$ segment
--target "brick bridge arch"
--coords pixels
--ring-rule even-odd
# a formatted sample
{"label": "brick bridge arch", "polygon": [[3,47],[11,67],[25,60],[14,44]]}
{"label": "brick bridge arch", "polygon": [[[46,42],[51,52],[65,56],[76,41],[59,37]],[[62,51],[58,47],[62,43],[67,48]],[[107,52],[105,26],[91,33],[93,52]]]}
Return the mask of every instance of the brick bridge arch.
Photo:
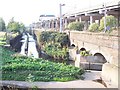
{"label": "brick bridge arch", "polygon": [[79,50],[82,48],[85,48],[86,50],[90,50],[90,52],[94,55],[96,53],[100,53],[106,58],[107,62],[111,63],[117,66],[118,66],[118,36],[116,35],[110,35],[102,34],[87,32],[83,32],[71,31],[70,33],[70,37],[71,45],[74,44],[72,45],[78,46]]}
{"label": "brick bridge arch", "polygon": [[90,50],[90,52],[94,55],[99,55],[103,56],[106,60],[107,61],[103,64],[102,71],[102,76],[106,78],[106,79],[111,81],[113,83],[117,85],[118,85],[118,68],[119,70],[118,66],[119,68],[118,61],[118,39],[120,36],[118,35],[110,35],[102,33],[96,33],[86,32],[70,31],[69,37],[70,37],[71,44],[73,44],[79,48],[80,51],[81,48],[85,48],[86,50]]}

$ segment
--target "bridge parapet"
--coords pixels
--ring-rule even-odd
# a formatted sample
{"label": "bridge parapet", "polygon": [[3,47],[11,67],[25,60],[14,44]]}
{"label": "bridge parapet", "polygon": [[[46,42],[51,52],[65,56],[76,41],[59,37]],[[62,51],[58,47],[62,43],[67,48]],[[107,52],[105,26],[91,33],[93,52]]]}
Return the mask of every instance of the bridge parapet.
{"label": "bridge parapet", "polygon": [[75,41],[77,41],[75,40],[89,43],[99,46],[106,47],[118,50],[118,37],[120,37],[120,36],[116,35],[111,35],[100,33],[94,33],[88,32],[84,32],[70,31],[70,40]]}

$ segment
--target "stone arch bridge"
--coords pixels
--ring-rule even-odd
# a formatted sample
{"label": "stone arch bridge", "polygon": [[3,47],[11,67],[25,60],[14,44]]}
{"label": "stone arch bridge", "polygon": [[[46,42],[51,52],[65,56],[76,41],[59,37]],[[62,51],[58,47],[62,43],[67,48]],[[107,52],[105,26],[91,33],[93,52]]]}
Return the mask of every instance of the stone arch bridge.
{"label": "stone arch bridge", "polygon": [[71,42],[71,46],[73,43],[73,45],[78,47],[79,50],[83,49],[90,50],[90,52],[94,55],[98,54],[98,53],[104,56],[107,62],[104,65],[103,63],[102,71],[102,75],[106,78],[112,82],[115,82],[113,83],[118,84],[118,67],[119,69],[118,65],[119,67],[118,62],[118,51],[119,47],[118,40],[119,42],[118,38],[120,37],[119,35],[113,35],[102,33],[96,33],[86,32],[70,31],[69,33],[69,37]]}

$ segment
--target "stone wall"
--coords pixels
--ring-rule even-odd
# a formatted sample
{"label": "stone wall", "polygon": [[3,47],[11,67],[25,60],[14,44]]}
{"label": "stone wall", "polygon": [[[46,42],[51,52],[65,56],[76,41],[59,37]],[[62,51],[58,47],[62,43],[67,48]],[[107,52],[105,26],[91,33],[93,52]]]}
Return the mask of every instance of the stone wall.
{"label": "stone wall", "polygon": [[[120,41],[120,40],[117,39],[120,37],[120,36],[116,35],[111,35],[103,33],[96,33],[86,32],[70,31],[70,36],[71,44],[75,44],[73,45],[78,46],[79,49],[84,48],[87,50],[91,50],[90,51],[93,55],[97,53],[99,53],[103,55],[107,61],[104,65],[103,63],[102,70],[102,77],[107,80],[112,82],[113,84],[118,85],[118,71],[120,68],[118,64],[118,51],[119,47],[118,44]],[[76,61],[75,65],[76,64],[78,67],[80,64],[80,62]]]}
{"label": "stone wall", "polygon": [[80,48],[78,49],[85,48],[86,50],[90,50],[92,54],[99,53],[100,53],[105,57],[108,62],[117,66],[118,66],[118,35],[108,35],[99,33],[83,32],[72,31],[71,30],[70,35],[71,44],[74,44]]}

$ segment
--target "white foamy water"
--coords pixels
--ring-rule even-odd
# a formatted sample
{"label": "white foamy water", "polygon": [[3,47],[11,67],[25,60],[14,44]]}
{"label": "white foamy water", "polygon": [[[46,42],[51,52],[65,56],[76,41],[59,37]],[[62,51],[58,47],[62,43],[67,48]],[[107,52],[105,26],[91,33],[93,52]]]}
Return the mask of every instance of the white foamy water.
{"label": "white foamy water", "polygon": [[27,43],[27,35],[23,35],[22,38],[23,40],[20,41],[23,43],[21,47],[21,51],[20,54],[25,55],[26,55],[25,52],[25,47]]}
{"label": "white foamy water", "polygon": [[24,39],[20,41],[23,42],[23,45],[22,45],[20,54],[25,55],[27,55],[25,53],[25,49],[27,42],[27,36],[29,37],[28,46],[28,51],[27,56],[34,57],[35,58],[39,58],[38,52],[36,46],[36,42],[33,38],[33,36],[31,36],[28,32],[27,35],[22,35],[24,36],[22,38]]}

